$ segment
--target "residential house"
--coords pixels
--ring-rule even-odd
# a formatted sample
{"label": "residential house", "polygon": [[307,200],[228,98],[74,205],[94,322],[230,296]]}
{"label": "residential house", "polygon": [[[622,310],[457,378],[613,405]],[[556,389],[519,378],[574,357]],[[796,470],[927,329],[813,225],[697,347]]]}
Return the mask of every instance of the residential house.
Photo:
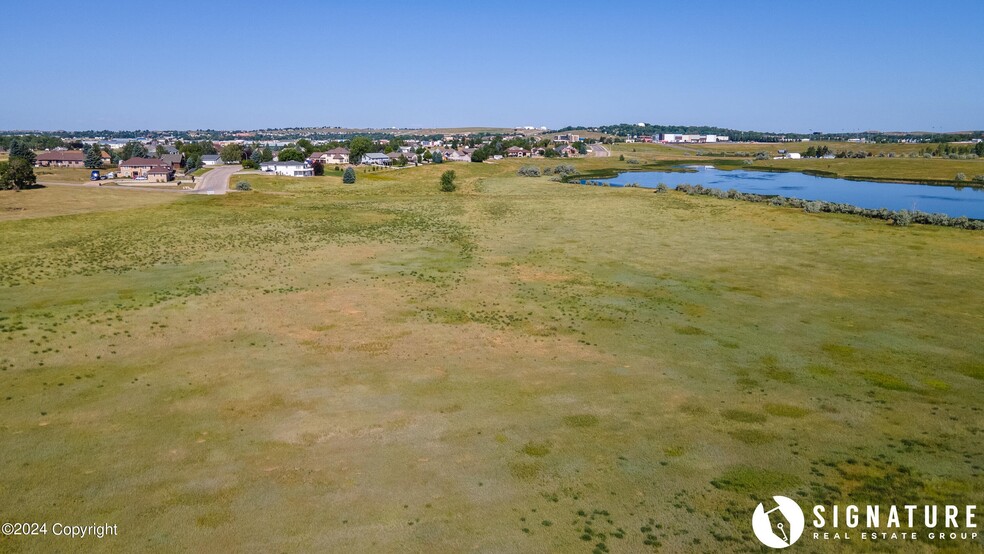
{"label": "residential house", "polygon": [[175,172],[172,167],[160,165],[150,169],[146,173],[149,182],[163,182],[165,183],[173,180]]}
{"label": "residential house", "polygon": [[314,170],[310,165],[304,162],[290,161],[278,162],[269,162],[261,163],[260,167],[262,171],[275,173],[281,175],[295,177],[309,177],[314,175]]}
{"label": "residential house", "polygon": [[383,153],[368,153],[363,155],[360,161],[362,164],[371,165],[389,165],[391,162],[390,157]]}
{"label": "residential house", "polygon": [[112,162],[112,157],[109,152],[105,151],[107,150],[102,150],[100,154],[101,156],[102,164],[105,165],[110,165]]}
{"label": "residential house", "polygon": [[530,157],[532,153],[528,150],[517,146],[513,146],[506,149],[507,157]]}
{"label": "residential house", "polygon": [[309,156],[307,160],[309,163],[320,162],[325,166],[332,165],[348,165],[350,152],[347,148],[335,148],[324,152],[314,152]]}
{"label": "residential house", "polygon": [[148,176],[151,170],[166,167],[160,158],[148,158],[134,157],[119,163],[119,176],[126,178],[134,178],[142,176]]}
{"label": "residential house", "polygon": [[183,155],[179,153],[173,154],[166,154],[161,156],[161,160],[164,165],[171,168],[175,170],[179,170],[183,167],[184,163]]}
{"label": "residential house", "polygon": [[470,154],[463,152],[455,150],[450,150],[443,153],[444,160],[450,162],[470,162],[471,158]]}
{"label": "residential house", "polygon": [[201,162],[203,166],[210,166],[223,165],[224,163],[221,159],[219,155],[201,155]]}
{"label": "residential house", "polygon": [[559,146],[555,149],[561,156],[568,157],[573,157],[578,155],[578,150],[572,146],[568,145]]}
{"label": "residential house", "polygon": [[84,152],[77,150],[71,151],[63,150],[61,151],[48,151],[40,153],[36,157],[35,165],[39,167],[47,167],[51,166],[62,167],[84,167],[84,162],[85,156]]}

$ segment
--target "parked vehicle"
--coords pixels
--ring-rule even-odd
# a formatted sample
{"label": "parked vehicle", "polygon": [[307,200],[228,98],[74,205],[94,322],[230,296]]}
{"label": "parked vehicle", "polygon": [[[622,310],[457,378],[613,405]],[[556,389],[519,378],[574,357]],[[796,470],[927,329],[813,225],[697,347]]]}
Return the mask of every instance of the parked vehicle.
{"label": "parked vehicle", "polygon": [[90,181],[96,181],[100,180],[100,171],[96,170],[92,170],[90,176]]}
{"label": "parked vehicle", "polygon": [[115,179],[116,177],[116,176],[115,172],[109,172],[105,177],[109,179]]}

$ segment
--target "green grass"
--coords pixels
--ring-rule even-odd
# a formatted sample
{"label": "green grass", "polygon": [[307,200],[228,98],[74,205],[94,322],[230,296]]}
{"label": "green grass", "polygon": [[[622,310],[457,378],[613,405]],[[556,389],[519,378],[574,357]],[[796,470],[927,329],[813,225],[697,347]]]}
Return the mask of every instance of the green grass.
{"label": "green grass", "polygon": [[[977,281],[984,270],[984,235],[946,227],[893,227],[877,221],[678,194],[575,186],[514,175],[524,161],[360,173],[356,185],[343,185],[336,175],[303,180],[246,174],[254,193],[202,196],[56,187],[0,195],[0,409],[4,430],[3,510],[9,519],[111,521],[127,532],[105,549],[190,550],[205,541],[221,550],[336,551],[590,551],[601,544],[613,551],[753,550],[748,519],[756,504],[774,494],[830,502],[904,495],[906,503],[970,500],[981,487],[982,301]],[[439,173],[450,167],[458,171],[458,193],[439,193]],[[7,550],[58,550],[50,540],[3,543]],[[583,170],[601,169],[602,160],[575,160]]]}

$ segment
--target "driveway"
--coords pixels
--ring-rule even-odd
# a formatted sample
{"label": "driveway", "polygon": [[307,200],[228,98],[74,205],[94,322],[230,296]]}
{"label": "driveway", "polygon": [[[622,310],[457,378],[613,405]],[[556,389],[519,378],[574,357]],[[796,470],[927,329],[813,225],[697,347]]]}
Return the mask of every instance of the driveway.
{"label": "driveway", "polygon": [[610,151],[601,144],[596,143],[587,145],[590,151],[590,155],[597,157],[607,157],[611,155]]}
{"label": "driveway", "polygon": [[201,176],[196,178],[195,188],[193,189],[193,193],[200,194],[225,194],[229,188],[229,181],[231,176],[238,171],[243,170],[240,164],[234,165],[226,165],[218,166]]}

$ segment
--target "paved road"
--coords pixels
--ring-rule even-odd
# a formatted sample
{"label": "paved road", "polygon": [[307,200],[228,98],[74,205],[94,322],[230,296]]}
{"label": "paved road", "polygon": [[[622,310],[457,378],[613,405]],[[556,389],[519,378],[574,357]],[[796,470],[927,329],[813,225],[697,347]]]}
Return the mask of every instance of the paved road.
{"label": "paved road", "polygon": [[601,144],[589,144],[588,147],[592,156],[599,157],[607,157],[611,155],[610,151]]}
{"label": "paved road", "polygon": [[200,177],[197,177],[193,192],[197,194],[225,194],[229,188],[229,182],[231,175],[238,171],[242,170],[241,165],[225,165],[216,167]]}

